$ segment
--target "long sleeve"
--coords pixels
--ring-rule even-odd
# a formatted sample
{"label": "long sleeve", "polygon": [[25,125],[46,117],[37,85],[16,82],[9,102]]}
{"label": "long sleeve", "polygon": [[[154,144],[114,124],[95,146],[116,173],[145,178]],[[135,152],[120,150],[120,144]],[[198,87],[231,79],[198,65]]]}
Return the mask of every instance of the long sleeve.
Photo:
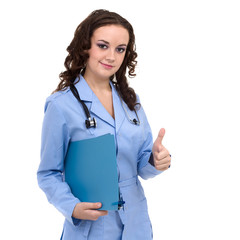
{"label": "long sleeve", "polygon": [[65,217],[68,220],[73,224],[77,224],[78,222],[76,219],[72,218],[72,213],[75,206],[80,201],[72,195],[71,191],[67,183],[63,181],[64,163],[64,158],[67,150],[69,139],[70,139],[67,125],[64,117],[59,108],[53,99],[52,101],[47,101],[45,107],[45,113],[42,130],[41,149],[41,160],[37,174],[38,182],[39,186],[45,193],[49,202],[55,206]]}
{"label": "long sleeve", "polygon": [[142,139],[143,137],[143,143],[139,151],[138,158],[138,174],[144,179],[146,179],[154,177],[162,172],[162,171],[155,170],[157,169],[149,162],[149,160],[151,156],[153,143],[152,132],[145,113],[142,107],[140,108],[142,118],[141,123],[143,126]]}

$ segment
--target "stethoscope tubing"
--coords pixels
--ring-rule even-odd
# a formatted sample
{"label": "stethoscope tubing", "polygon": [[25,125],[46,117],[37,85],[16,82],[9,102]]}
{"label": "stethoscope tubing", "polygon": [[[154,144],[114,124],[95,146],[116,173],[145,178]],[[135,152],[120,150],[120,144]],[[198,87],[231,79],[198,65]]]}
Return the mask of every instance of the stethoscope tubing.
{"label": "stethoscope tubing", "polygon": [[[96,122],[95,118],[91,118],[90,112],[89,111],[86,105],[81,99],[77,89],[76,88],[73,82],[70,86],[70,89],[73,94],[78,101],[81,105],[82,106],[85,113],[87,119],[85,121],[86,128],[90,128],[92,127],[96,128],[97,126],[97,120]],[[137,121],[135,118],[132,120],[129,115],[128,112],[125,107],[123,101],[121,97],[119,95],[121,102],[122,106],[128,119],[132,124],[136,125],[140,125],[140,121],[136,110],[134,108],[135,115],[136,113]]]}

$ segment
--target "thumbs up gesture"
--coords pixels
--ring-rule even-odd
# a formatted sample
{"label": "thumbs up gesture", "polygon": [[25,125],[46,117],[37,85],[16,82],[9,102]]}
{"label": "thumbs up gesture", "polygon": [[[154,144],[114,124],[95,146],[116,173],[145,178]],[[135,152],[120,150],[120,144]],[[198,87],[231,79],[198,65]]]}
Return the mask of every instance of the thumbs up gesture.
{"label": "thumbs up gesture", "polygon": [[157,170],[164,171],[168,169],[171,163],[171,155],[170,155],[168,150],[162,145],[162,143],[165,133],[165,129],[163,128],[161,128],[158,134],[158,136],[153,145],[152,152],[153,153],[154,165]]}

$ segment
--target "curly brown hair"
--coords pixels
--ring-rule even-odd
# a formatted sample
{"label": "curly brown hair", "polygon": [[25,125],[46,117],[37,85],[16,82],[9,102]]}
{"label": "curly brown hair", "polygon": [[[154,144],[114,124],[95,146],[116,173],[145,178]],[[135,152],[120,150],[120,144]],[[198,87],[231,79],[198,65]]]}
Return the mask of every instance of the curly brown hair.
{"label": "curly brown hair", "polygon": [[80,72],[84,76],[86,62],[89,56],[86,50],[89,50],[91,47],[91,38],[93,33],[96,29],[106,25],[120,25],[128,30],[129,36],[129,42],[127,47],[126,52],[122,65],[116,73],[116,79],[113,75],[109,78],[114,84],[119,93],[125,102],[128,106],[130,110],[134,110],[135,106],[139,103],[136,103],[137,100],[135,92],[128,84],[126,76],[126,70],[128,67],[128,77],[135,77],[135,67],[137,63],[136,59],[137,57],[135,42],[135,37],[134,33],[133,28],[129,22],[118,14],[107,10],[100,9],[94,11],[83,21],[79,25],[75,31],[73,40],[67,48],[68,56],[66,57],[64,65],[67,71],[64,71],[59,74],[60,82],[54,92],[64,90],[72,84],[73,84],[76,78],[80,80],[79,76]]}

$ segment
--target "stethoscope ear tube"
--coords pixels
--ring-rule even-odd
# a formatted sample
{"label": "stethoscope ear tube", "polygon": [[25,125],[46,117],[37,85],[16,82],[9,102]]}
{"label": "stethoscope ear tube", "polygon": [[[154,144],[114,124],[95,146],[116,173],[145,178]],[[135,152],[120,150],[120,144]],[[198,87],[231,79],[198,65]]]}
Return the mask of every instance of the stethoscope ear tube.
{"label": "stethoscope ear tube", "polygon": [[131,119],[126,109],[125,108],[121,97],[120,96],[121,103],[126,115],[127,115],[129,121],[133,124],[139,126],[140,124],[140,120],[138,116],[137,112],[134,108],[134,111],[136,115],[137,119],[134,118],[133,120]]}
{"label": "stethoscope ear tube", "polygon": [[[71,83],[70,88],[71,91],[75,97],[82,106],[83,108],[87,119],[85,120],[85,124],[87,129],[92,127],[96,128],[97,124],[95,118],[91,118],[89,111],[87,107],[83,101],[82,101],[76,88],[74,84],[75,83]],[[134,111],[136,115],[137,119],[134,118],[133,120],[130,118],[128,113],[124,106],[123,102],[121,97],[119,96],[124,110],[126,115],[127,115],[129,121],[133,124],[138,126],[140,125],[140,121],[136,110],[134,110]]]}
{"label": "stethoscope ear tube", "polygon": [[87,118],[85,121],[86,128],[90,128],[92,127],[96,128],[97,124],[97,123],[94,117],[92,120],[88,109],[84,102],[82,101],[76,88],[73,83],[72,85],[71,83],[70,88],[70,89],[73,94],[78,101],[82,106],[84,110],[85,114]]}

